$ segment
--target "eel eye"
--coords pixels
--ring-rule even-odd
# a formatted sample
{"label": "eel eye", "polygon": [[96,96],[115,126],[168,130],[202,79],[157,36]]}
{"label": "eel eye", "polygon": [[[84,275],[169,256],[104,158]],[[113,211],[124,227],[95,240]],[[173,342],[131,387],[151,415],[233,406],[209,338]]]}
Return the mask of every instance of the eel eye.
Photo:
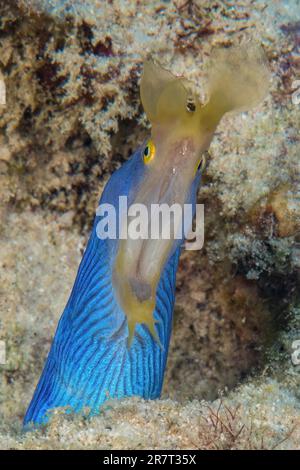
{"label": "eel eye", "polygon": [[147,164],[154,158],[155,154],[155,146],[152,140],[149,140],[144,150],[143,155],[143,159],[145,164]]}
{"label": "eel eye", "polygon": [[195,175],[198,171],[202,170],[203,171],[206,165],[206,159],[205,154],[202,154],[195,167]]}

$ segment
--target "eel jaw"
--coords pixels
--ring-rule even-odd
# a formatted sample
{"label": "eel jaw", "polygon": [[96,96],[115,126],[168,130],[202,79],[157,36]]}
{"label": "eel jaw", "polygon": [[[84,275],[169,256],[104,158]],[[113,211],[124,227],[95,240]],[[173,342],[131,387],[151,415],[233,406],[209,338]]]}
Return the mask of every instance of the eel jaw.
{"label": "eel jaw", "polygon": [[[145,63],[140,86],[141,100],[147,116],[152,125],[152,136],[156,149],[156,155],[144,177],[141,187],[136,190],[133,202],[145,204],[149,208],[151,203],[166,203],[170,206],[176,202],[182,207],[187,200],[199,158],[209,146],[216,127],[224,114],[237,109],[249,109],[264,97],[268,88],[269,72],[265,62],[263,50],[248,43],[241,47],[234,47],[216,52],[207,75],[209,85],[208,90],[208,101],[202,105],[188,85],[185,79],[173,75],[151,60]],[[157,340],[153,315],[155,307],[156,290],[163,268],[174,246],[174,240],[161,239],[157,240],[120,240],[113,271],[113,280],[118,299],[127,317],[129,329],[129,343],[132,341],[135,325],[144,322]]]}
{"label": "eel jaw", "polygon": [[183,207],[187,200],[190,189],[195,176],[194,168],[198,158],[198,147],[196,152],[194,139],[187,137],[169,143],[164,137],[162,146],[156,143],[158,158],[152,168],[146,169],[142,183],[137,189],[132,202],[142,204],[147,208],[147,213],[151,214],[152,204],[165,205],[169,208],[176,203],[179,216],[174,218],[167,230],[171,232],[169,239],[162,235],[165,219],[162,215],[162,224],[159,228],[159,238],[150,237],[153,223],[153,217],[149,218],[147,226],[147,238],[134,239],[130,238],[120,240],[113,268],[113,284],[118,302],[127,318],[129,333],[129,346],[133,338],[136,324],[145,324],[155,340],[160,342],[155,327],[154,312],[155,308],[157,287],[164,267],[169,257],[182,238],[181,231],[183,221],[181,217]]}

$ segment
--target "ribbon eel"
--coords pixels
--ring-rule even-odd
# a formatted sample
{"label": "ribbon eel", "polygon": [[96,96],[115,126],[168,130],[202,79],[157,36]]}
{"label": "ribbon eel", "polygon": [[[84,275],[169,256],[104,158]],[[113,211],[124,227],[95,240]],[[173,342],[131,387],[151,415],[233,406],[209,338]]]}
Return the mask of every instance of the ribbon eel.
{"label": "ribbon eel", "polygon": [[[109,398],[121,398],[135,395],[150,399],[158,398],[161,393],[171,331],[175,292],[175,281],[182,240],[174,238],[99,238],[97,229],[101,216],[97,215],[70,297],[59,322],[45,366],[24,419],[25,425],[38,425],[46,423],[52,409],[59,407],[77,413],[87,406],[92,414],[97,414],[102,404]],[[120,216],[120,196],[127,196],[128,205],[141,204],[149,210],[153,204],[181,205],[189,203],[195,208],[196,198],[203,168],[203,156],[209,147],[217,126],[224,114],[230,111],[248,109],[264,98],[268,84],[268,71],[261,49],[251,44],[220,49],[213,53],[207,75],[207,102],[202,104],[186,79],[175,76],[151,60],[144,64],[140,87],[142,105],[152,126],[150,139],[133,154],[131,158],[112,175],[103,192],[99,204],[111,204]],[[127,224],[121,216],[119,225]]]}

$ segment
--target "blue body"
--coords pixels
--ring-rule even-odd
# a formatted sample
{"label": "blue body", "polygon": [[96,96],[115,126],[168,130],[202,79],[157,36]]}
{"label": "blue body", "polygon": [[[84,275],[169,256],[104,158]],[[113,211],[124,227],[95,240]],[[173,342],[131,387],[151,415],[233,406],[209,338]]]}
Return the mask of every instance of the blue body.
{"label": "blue body", "polygon": [[[128,332],[126,316],[117,303],[112,283],[112,268],[119,240],[101,240],[97,237],[96,227],[100,217],[96,217],[91,235],[77,274],[76,280],[68,302],[62,315],[42,374],[24,419],[24,424],[33,423],[40,424],[47,423],[49,410],[58,407],[66,407],[75,412],[79,412],[84,407],[89,407],[92,414],[98,413],[101,405],[109,398],[119,398],[136,395],[149,399],[157,398],[161,393],[172,325],[172,319],[175,295],[175,284],[180,248],[180,242],[175,245],[162,272],[157,292],[154,317],[158,321],[156,327],[162,347],[153,338],[146,326],[137,325],[131,347],[127,345]],[[140,149],[120,169],[113,174],[105,188],[100,203],[108,202],[116,207],[118,213],[118,196],[126,195],[130,204],[132,189],[142,183],[145,167],[142,160],[142,149]],[[200,179],[200,174],[195,179],[191,191],[190,202],[195,203],[196,192]]]}

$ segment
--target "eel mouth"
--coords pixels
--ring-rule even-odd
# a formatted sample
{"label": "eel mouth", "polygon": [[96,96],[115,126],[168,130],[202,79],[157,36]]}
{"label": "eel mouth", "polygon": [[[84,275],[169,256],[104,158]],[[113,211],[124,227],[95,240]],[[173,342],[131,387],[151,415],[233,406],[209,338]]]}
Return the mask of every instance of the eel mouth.
{"label": "eel mouth", "polygon": [[[188,198],[191,186],[195,176],[195,147],[192,138],[185,138],[175,142],[170,146],[167,155],[165,148],[160,148],[160,154],[157,162],[150,169],[146,168],[143,179],[138,188],[134,189],[135,193],[125,221],[127,238],[119,240],[118,248],[113,269],[113,282],[118,301],[128,320],[128,324],[146,323],[150,330],[155,335],[153,315],[155,307],[156,291],[162,272],[167,261],[183,238],[183,227],[186,223],[183,208]],[[139,236],[133,235],[130,228],[132,223],[139,228]],[[139,225],[133,222],[139,218]],[[138,210],[131,210],[135,205]]]}
{"label": "eel mouth", "polygon": [[[159,157],[160,162],[146,172],[142,182],[136,192],[128,212],[127,227],[127,239],[120,241],[117,258],[117,264],[128,280],[135,295],[142,301],[150,297],[176,241],[182,239],[182,230],[184,218],[183,209],[187,199],[191,184],[195,176],[193,170],[194,166],[193,161],[190,165],[186,164],[194,153],[193,140],[187,138],[173,144],[171,153]],[[132,233],[132,228],[138,228],[138,233]]]}

